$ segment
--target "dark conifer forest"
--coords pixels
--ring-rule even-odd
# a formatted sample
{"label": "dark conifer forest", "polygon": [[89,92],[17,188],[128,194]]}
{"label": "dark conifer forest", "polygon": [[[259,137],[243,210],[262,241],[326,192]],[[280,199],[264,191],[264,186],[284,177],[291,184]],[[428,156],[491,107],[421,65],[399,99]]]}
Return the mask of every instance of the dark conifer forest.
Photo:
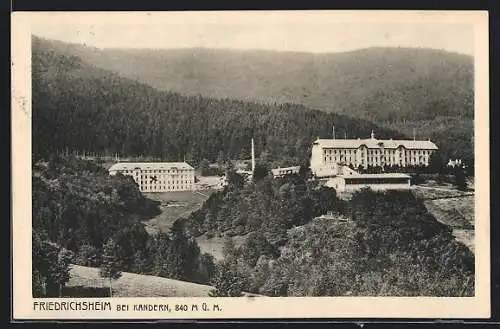
{"label": "dark conifer forest", "polygon": [[[100,49],[74,44],[70,44],[34,37],[34,51],[52,51],[68,57],[74,56],[88,65],[116,73],[123,77],[152,86],[158,90],[179,93],[186,96],[205,96],[212,99],[234,99],[250,101],[243,106],[244,112],[259,106],[253,103],[272,105],[260,109],[275,112],[274,104],[304,104],[294,108],[346,115],[351,118],[368,120],[379,126],[398,131],[411,138],[414,131],[418,139],[430,139],[437,143],[445,158],[461,158],[473,168],[474,112],[474,57],[456,53],[424,48],[370,48],[341,53],[317,54],[301,52],[284,52],[195,48],[189,49],[156,50],[152,49]],[[317,125],[314,129],[306,126],[279,127],[269,119],[274,119],[289,125],[289,117],[271,113],[262,119],[270,126],[262,128],[277,130],[273,139],[282,139],[284,135],[295,137],[294,130],[304,128],[299,134],[307,138],[318,134],[330,137],[332,117],[319,115],[320,119],[293,112],[290,117]],[[346,134],[349,138],[368,137],[370,130],[366,131],[364,125],[356,126],[334,116],[338,135],[341,139]],[[252,120],[243,120],[244,127],[256,127]],[[375,128],[377,137],[389,137],[384,131]],[[238,106],[228,105],[239,117]],[[212,107],[205,107],[212,112]]]}
{"label": "dark conifer forest", "polygon": [[220,152],[227,158],[250,158],[250,138],[255,138],[257,156],[266,151],[272,159],[291,164],[308,161],[311,142],[318,137],[327,138],[332,136],[332,124],[344,127],[357,136],[368,136],[373,128],[379,137],[396,138],[405,136],[395,131],[380,128],[371,122],[308,109],[301,105],[287,103],[274,105],[227,99],[216,99],[199,96],[185,96],[175,93],[156,90],[149,86],[121,77],[114,73],[94,67],[83,62],[78,57],[61,54],[36,39],[33,43],[33,100],[33,147],[35,156],[42,157],[67,149],[72,152],[83,151],[131,156],[148,155],[172,161],[186,159],[197,162],[205,158],[215,162]]}

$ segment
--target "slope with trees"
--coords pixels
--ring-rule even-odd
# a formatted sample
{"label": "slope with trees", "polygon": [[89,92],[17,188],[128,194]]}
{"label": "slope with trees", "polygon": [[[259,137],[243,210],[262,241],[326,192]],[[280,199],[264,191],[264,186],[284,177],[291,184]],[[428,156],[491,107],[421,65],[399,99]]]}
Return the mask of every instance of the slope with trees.
{"label": "slope with trees", "polygon": [[[118,73],[123,76],[151,85],[159,90],[172,91],[187,95],[201,95],[217,98],[233,98],[270,104],[279,103],[290,103],[303,104],[308,107],[369,120],[412,137],[414,127],[417,137],[436,141],[445,154],[446,158],[462,158],[472,167],[473,160],[474,78],[473,57],[465,55],[430,49],[402,48],[371,48],[341,53],[319,54],[295,52],[249,51],[198,48],[166,50],[136,49],[100,49],[37,39],[41,43],[69,56],[77,55],[85,62]],[[337,125],[340,136],[359,137],[367,136],[367,133],[353,130],[341,121]]]}
{"label": "slope with trees", "polygon": [[148,155],[161,157],[165,160],[193,160],[193,165],[205,158],[212,162],[221,158],[250,158],[250,139],[254,137],[257,156],[264,153],[268,158],[284,165],[308,162],[311,142],[318,137],[327,138],[331,136],[332,124],[347,128],[352,136],[367,136],[373,128],[379,137],[400,138],[405,136],[390,129],[379,128],[371,122],[308,109],[302,105],[285,103],[266,104],[228,99],[216,99],[198,96],[187,96],[165,91],[161,92],[151,87],[85,63],[76,55],[69,55],[59,51],[49,43],[33,38],[33,94],[33,148],[35,156],[43,157],[61,150],[86,151],[133,156]]}
{"label": "slope with trees", "polygon": [[[260,252],[264,252],[281,244],[286,234],[286,230],[294,226],[305,224],[313,218],[329,211],[337,211],[344,206],[343,202],[337,198],[333,189],[319,186],[317,182],[308,181],[299,175],[288,175],[281,179],[275,180],[269,173],[259,178],[255,176],[253,182],[245,184],[243,178],[235,173],[229,173],[228,186],[223,190],[212,194],[199,210],[194,212],[187,218],[182,221],[188,232],[194,236],[205,234],[211,235],[244,235],[248,233],[261,231],[265,233],[265,240],[269,241],[268,245],[260,245]],[[248,259],[253,263],[257,260],[258,256],[249,254]],[[256,252],[256,247],[248,246],[249,253]],[[246,241],[253,241],[250,235]]]}
{"label": "slope with trees", "polygon": [[33,214],[32,218],[33,232],[33,292],[35,296],[59,296],[63,287],[68,280],[70,263],[101,268],[101,275],[112,282],[122,271],[143,274],[148,274],[203,283],[208,283],[214,272],[214,264],[213,259],[202,254],[194,239],[188,235],[179,225],[175,225],[168,234],[163,233],[151,236],[146,231],[141,221],[159,213],[158,204],[144,197],[131,177],[121,175],[111,176],[99,165],[72,157],[64,158],[53,156],[50,161],[36,163],[33,168]]}
{"label": "slope with trees", "polygon": [[410,192],[375,192],[364,190],[355,194],[343,212],[331,218],[316,218],[303,225],[291,227],[280,246],[275,250],[265,238],[268,234],[268,224],[262,227],[238,249],[229,242],[212,283],[216,288],[213,295],[222,296],[238,294],[243,290],[270,296],[474,296],[474,256],[468,248],[455,240],[449,227],[438,222]]}

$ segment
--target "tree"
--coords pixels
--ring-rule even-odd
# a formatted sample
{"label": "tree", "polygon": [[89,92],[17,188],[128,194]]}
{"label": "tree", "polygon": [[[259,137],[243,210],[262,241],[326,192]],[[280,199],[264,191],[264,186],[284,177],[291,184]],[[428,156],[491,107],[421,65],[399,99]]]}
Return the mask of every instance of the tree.
{"label": "tree", "polygon": [[114,240],[110,237],[104,246],[102,263],[100,269],[100,276],[104,278],[108,278],[109,280],[110,297],[112,297],[112,280],[116,280],[122,276],[121,270],[122,264],[121,260],[119,257],[119,251],[118,246]]}
{"label": "tree", "polygon": [[262,163],[257,163],[259,164],[256,164],[253,175],[253,180],[256,182],[263,180],[269,173],[269,171],[266,165]]}
{"label": "tree", "polygon": [[241,255],[243,259],[246,263],[252,267],[254,267],[259,259],[262,255],[274,257],[277,256],[277,252],[275,251],[273,247],[261,232],[253,232],[248,235],[245,242],[241,248]]}
{"label": "tree", "polygon": [[236,258],[237,254],[235,245],[233,239],[228,235],[226,235],[223,242],[223,248],[222,250],[225,261],[226,260],[229,262],[231,262]]}
{"label": "tree", "polygon": [[134,272],[141,274],[149,273],[152,264],[151,259],[141,250],[139,250],[135,252],[134,257]]}
{"label": "tree", "polygon": [[241,175],[232,170],[231,170],[227,172],[227,183],[228,188],[232,190],[237,190],[244,186],[245,181],[245,178]]}
{"label": "tree", "polygon": [[46,240],[33,230],[33,243],[32,248],[33,256],[32,267],[33,289],[33,295],[36,297],[54,297],[61,296],[63,287],[68,281],[70,277],[70,264],[73,257],[72,253],[56,244]]}
{"label": "tree", "polygon": [[241,297],[246,284],[244,277],[237,270],[233,269],[229,263],[223,261],[217,265],[217,269],[216,274],[211,283],[211,285],[215,288],[208,294],[212,297]]}
{"label": "tree", "polygon": [[428,170],[432,173],[438,173],[443,174],[445,171],[445,164],[446,166],[445,160],[441,151],[438,150],[431,154],[429,161],[429,163]]}
{"label": "tree", "polygon": [[63,296],[62,295],[62,290],[65,284],[69,281],[70,277],[70,264],[74,258],[74,254],[70,251],[64,248],[60,248],[58,254],[57,261],[55,267],[54,280],[58,287],[59,293],[59,297]]}
{"label": "tree", "polygon": [[175,221],[171,228],[170,233],[171,238],[168,245],[167,252],[163,261],[167,269],[166,277],[185,280],[191,280],[196,277],[199,264],[200,249],[195,240],[187,236],[184,231],[181,221]]}
{"label": "tree", "polygon": [[215,263],[215,259],[211,254],[207,253],[203,253],[200,258],[200,263],[198,273],[199,271],[200,278],[200,282],[203,283],[210,283],[214,277],[217,271],[217,269]]}
{"label": "tree", "polygon": [[100,261],[98,257],[98,249],[93,246],[89,244],[83,244],[80,248],[77,255],[76,259],[76,263],[83,266],[87,266],[94,267],[99,265]]}
{"label": "tree", "polygon": [[207,176],[210,170],[210,164],[208,160],[204,158],[204,159],[201,160],[199,164],[199,168],[201,175],[202,176]]}
{"label": "tree", "polygon": [[466,175],[465,174],[464,168],[457,166],[455,169],[454,185],[461,191],[466,191],[467,189]]}

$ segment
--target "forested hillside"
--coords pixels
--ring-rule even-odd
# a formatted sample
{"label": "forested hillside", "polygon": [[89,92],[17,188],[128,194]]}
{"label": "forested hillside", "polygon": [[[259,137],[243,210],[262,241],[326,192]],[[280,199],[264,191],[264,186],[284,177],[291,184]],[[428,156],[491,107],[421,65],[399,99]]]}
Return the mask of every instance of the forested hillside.
{"label": "forested hillside", "polygon": [[159,213],[158,204],[144,197],[131,177],[119,175],[111,176],[99,165],[74,158],[62,158],[53,155],[48,162],[36,163],[33,168],[33,224],[33,296],[57,296],[69,278],[69,264],[74,263],[85,266],[100,267],[106,262],[106,246],[112,245],[115,253],[113,263],[119,270],[143,274],[150,274],[171,278],[205,283],[209,281],[206,268],[214,266],[211,258],[201,254],[196,241],[187,235],[181,227],[175,225],[168,234],[163,233],[151,236],[147,233],[141,221]]}
{"label": "forested hillside", "polygon": [[257,157],[264,151],[270,160],[279,160],[284,164],[303,163],[308,160],[311,142],[317,138],[331,136],[332,124],[347,128],[352,135],[368,136],[372,128],[377,132],[377,136],[399,138],[402,134],[386,129],[379,128],[371,122],[309,109],[297,104],[279,104],[271,105],[227,99],[216,99],[198,96],[185,96],[175,93],[157,90],[149,86],[121,77],[116,74],[87,64],[74,54],[70,56],[59,51],[48,43],[34,38],[33,43],[33,95],[33,149],[36,157],[45,157],[65,148],[71,151],[89,151],[125,155],[149,155],[160,156],[165,160],[180,160],[185,159],[196,162],[204,158],[214,161],[222,156],[226,158],[250,158],[250,138],[255,138]]}
{"label": "forested hillside", "polygon": [[280,245],[287,229],[307,223],[314,217],[324,214],[328,211],[342,209],[343,203],[336,196],[335,190],[319,186],[317,182],[307,181],[304,176],[290,175],[281,179],[275,179],[270,175],[264,174],[260,179],[256,173],[253,184],[245,184],[243,179],[239,174],[231,173],[228,179],[228,185],[225,190],[212,194],[201,209],[192,213],[188,218],[183,221],[191,235],[198,236],[202,234],[215,235],[227,234],[232,235],[242,235],[256,231],[266,232],[266,236],[273,244]]}
{"label": "forested hillside", "polygon": [[[218,270],[212,284],[224,295],[225,287],[230,286],[250,292],[272,296],[474,296],[474,257],[468,248],[455,240],[449,227],[440,223],[426,210],[425,206],[408,191],[373,192],[368,190],[355,194],[351,200],[345,203],[338,200],[329,188],[315,189],[299,177],[291,177],[282,181],[262,180],[237,192],[230,187],[207,201],[201,210],[184,221],[189,230],[199,228],[212,234],[230,234],[250,232],[242,246],[236,248],[231,239],[227,239],[224,248],[224,260],[217,264]],[[319,214],[332,211],[333,218],[313,218]]]}
{"label": "forested hillside", "polygon": [[[321,110],[368,120],[411,136],[414,127],[418,138],[430,138],[438,144],[448,158],[462,157],[471,165],[473,152],[474,82],[473,58],[469,56],[429,49],[389,48],[372,48],[343,53],[321,54],[290,52],[219,50],[201,48],[172,50],[98,49],[49,41],[37,40],[47,46],[69,55],[78,55],[83,61],[152,86],[160,90],[172,91],[187,95],[200,95],[218,98],[231,98],[262,102],[269,104],[290,102]],[[345,130],[349,137],[367,137],[341,121],[336,123],[339,135],[343,137]]]}

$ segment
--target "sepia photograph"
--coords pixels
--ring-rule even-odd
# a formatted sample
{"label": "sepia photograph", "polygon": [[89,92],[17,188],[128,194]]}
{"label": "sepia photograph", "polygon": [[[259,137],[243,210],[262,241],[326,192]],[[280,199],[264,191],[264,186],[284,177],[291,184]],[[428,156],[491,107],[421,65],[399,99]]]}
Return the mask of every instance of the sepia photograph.
{"label": "sepia photograph", "polygon": [[[62,316],[77,317],[89,310],[99,318],[123,313],[124,317],[272,317],[273,313],[292,316],[286,305],[303,308],[294,314],[302,317],[355,316],[381,311],[385,315],[431,314],[445,310],[442,303],[451,302],[451,316],[487,316],[489,312],[489,254],[488,17],[486,12],[254,11],[228,12],[88,13],[18,13],[13,52],[13,91],[13,142],[14,206],[13,230],[14,300],[33,317]],[[423,300],[419,307],[391,312],[390,307]],[[311,310],[304,309],[305,298],[311,298]],[[339,314],[345,306],[357,310]]]}

